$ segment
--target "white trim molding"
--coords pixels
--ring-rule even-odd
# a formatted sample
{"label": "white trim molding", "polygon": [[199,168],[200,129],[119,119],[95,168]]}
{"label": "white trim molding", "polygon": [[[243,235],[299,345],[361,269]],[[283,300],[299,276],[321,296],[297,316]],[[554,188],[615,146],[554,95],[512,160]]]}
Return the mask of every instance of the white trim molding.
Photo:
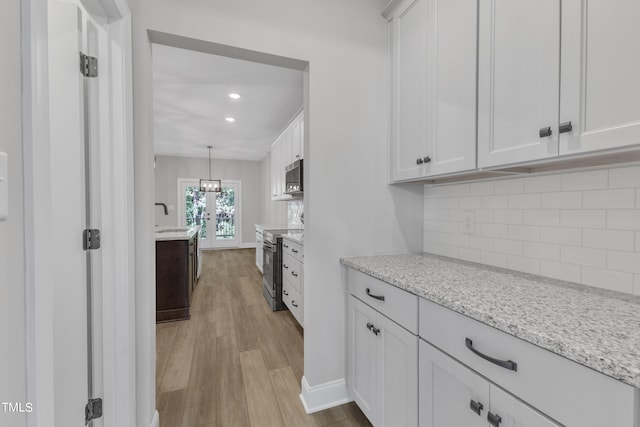
{"label": "white trim molding", "polygon": [[153,418],[151,422],[150,427],[160,427],[159,414],[160,413],[156,410],[154,414]]}
{"label": "white trim molding", "polygon": [[303,376],[301,383],[302,390],[300,396],[302,403],[307,414],[311,414],[320,411],[347,403],[353,400],[349,396],[348,390],[346,384],[345,379],[341,379],[328,382],[314,386],[310,386],[305,376]]}

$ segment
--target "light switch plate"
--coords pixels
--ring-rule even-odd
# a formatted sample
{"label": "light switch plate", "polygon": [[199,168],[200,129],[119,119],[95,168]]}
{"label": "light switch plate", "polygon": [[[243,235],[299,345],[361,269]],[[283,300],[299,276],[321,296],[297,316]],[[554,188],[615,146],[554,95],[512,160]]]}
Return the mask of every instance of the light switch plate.
{"label": "light switch plate", "polygon": [[464,211],[462,218],[462,234],[475,234],[475,211]]}
{"label": "light switch plate", "polygon": [[6,153],[0,152],[0,221],[6,220],[8,216],[8,157]]}

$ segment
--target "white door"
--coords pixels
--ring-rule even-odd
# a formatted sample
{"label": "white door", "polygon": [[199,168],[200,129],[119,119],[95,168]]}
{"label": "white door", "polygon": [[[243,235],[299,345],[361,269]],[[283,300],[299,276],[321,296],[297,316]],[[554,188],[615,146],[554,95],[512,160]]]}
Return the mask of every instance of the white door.
{"label": "white door", "polygon": [[206,193],[205,224],[201,240],[202,248],[235,248],[239,247],[241,240],[241,186],[239,181],[230,181],[222,180],[222,191],[219,193],[210,192]]}
{"label": "white door", "polygon": [[571,129],[560,136],[560,154],[570,154],[640,144],[640,64],[640,3],[636,0],[611,0],[605,1],[583,0],[563,0],[562,25],[562,75],[560,123],[571,123]]}
{"label": "white door", "polygon": [[[49,97],[51,158],[52,218],[56,251],[50,255],[54,258],[54,363],[55,425],[74,426],[85,426],[85,406],[89,398],[102,397],[101,249],[84,250],[83,229],[100,229],[100,149],[107,130],[102,121],[106,99],[100,96],[108,83],[105,78],[83,76],[80,71],[79,52],[98,58],[106,43],[106,33],[91,21],[76,5],[50,0],[48,4],[49,22]],[[91,425],[96,426],[102,425],[102,420],[94,420]]]}
{"label": "white door", "polygon": [[374,335],[377,341],[379,358],[378,364],[379,380],[379,401],[381,426],[388,427],[416,427],[418,423],[418,337],[414,335],[383,315],[379,314],[374,326],[380,329],[379,333]]}
{"label": "white door", "polygon": [[372,423],[376,423],[375,415],[378,410],[377,405],[377,380],[378,376],[377,371],[378,366],[376,362],[378,358],[375,336],[372,329],[376,316],[376,311],[353,296],[348,296],[348,365],[350,391],[359,407]]}
{"label": "white door", "polygon": [[560,78],[560,34],[561,0],[482,0],[479,7],[478,132],[478,164],[480,168],[521,162],[558,156],[558,137],[557,126],[559,114]]}
{"label": "white door", "polygon": [[487,417],[490,406],[490,384],[478,375],[444,353],[420,339],[419,348],[419,405],[420,411],[419,418],[421,427],[483,427],[488,426]]}
{"label": "white door", "polygon": [[427,33],[427,109],[425,118],[427,123],[427,147],[426,154],[431,160],[424,166],[428,176],[469,170],[476,168],[476,115],[477,25],[477,0],[427,0]]}
{"label": "white door", "polygon": [[405,0],[394,13],[389,23],[391,42],[391,105],[390,154],[391,164],[390,169],[391,181],[401,181],[426,175],[427,169],[423,159],[428,156],[427,147],[427,44],[428,37],[427,26],[427,0]]}
{"label": "white door", "polygon": [[495,386],[491,385],[490,392],[491,406],[490,410],[492,419],[501,421],[499,427],[559,427],[560,425],[552,421],[524,403]]}

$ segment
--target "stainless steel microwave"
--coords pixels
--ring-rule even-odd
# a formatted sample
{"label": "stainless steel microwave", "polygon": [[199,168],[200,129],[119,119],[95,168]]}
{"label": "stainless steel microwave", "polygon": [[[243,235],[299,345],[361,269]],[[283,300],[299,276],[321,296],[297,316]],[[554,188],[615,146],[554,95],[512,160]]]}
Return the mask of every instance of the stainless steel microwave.
{"label": "stainless steel microwave", "polygon": [[298,197],[302,197],[303,193],[303,159],[301,159],[296,161],[285,167],[285,194],[287,194]]}

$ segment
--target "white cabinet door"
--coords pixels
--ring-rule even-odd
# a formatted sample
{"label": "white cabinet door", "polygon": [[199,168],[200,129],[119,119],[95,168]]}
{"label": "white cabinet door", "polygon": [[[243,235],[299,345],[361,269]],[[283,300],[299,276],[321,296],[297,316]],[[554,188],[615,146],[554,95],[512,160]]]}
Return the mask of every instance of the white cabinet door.
{"label": "white cabinet door", "polygon": [[560,154],[570,154],[640,144],[640,20],[640,2],[636,0],[564,0],[563,5],[562,23],[563,27],[561,104],[560,123],[572,123],[572,130],[560,136]]}
{"label": "white cabinet door", "polygon": [[281,197],[283,193],[284,182],[283,149],[283,138],[281,137],[271,146],[271,171],[272,193],[272,199],[277,199]]}
{"label": "white cabinet door", "polygon": [[256,239],[256,265],[261,273],[262,273],[263,269],[263,241],[262,237],[257,236]]}
{"label": "white cabinet door", "polygon": [[426,154],[430,160],[424,167],[428,176],[469,170],[476,168],[476,109],[477,33],[477,0],[427,0],[427,78],[427,109],[426,113],[427,133],[427,147]]}
{"label": "white cabinet door", "polygon": [[394,12],[389,21],[390,36],[391,78],[391,95],[390,154],[390,181],[399,181],[417,178],[426,174],[426,168],[422,159],[427,156],[427,37],[427,0],[405,0]]}
{"label": "white cabinet door", "polygon": [[301,112],[294,120],[291,125],[290,131],[291,135],[289,155],[289,160],[287,165],[292,163],[303,158],[303,147],[302,149],[303,141],[303,113]]}
{"label": "white cabinet door", "polygon": [[378,314],[374,327],[379,328],[380,332],[376,336],[379,347],[378,353],[379,391],[379,408],[382,412],[379,417],[380,422],[376,425],[387,427],[400,427],[417,426],[418,410],[418,338],[400,326],[383,315]]}
{"label": "white cabinet door", "polygon": [[491,403],[490,414],[486,414],[494,421],[492,425],[503,427],[559,427],[560,425],[547,418],[535,410],[514,397],[495,386],[491,385],[490,396]]}
{"label": "white cabinet door", "polygon": [[373,309],[352,296],[348,296],[348,357],[349,387],[356,403],[371,422],[375,424],[375,412],[377,408],[377,400],[376,385],[378,380],[377,367],[377,341],[372,329],[377,313]]}
{"label": "white cabinet door", "polygon": [[421,339],[419,349],[420,367],[419,392],[420,400],[419,404],[420,412],[419,418],[421,427],[487,427],[487,412],[490,407],[490,384],[477,374]]}
{"label": "white cabinet door", "polygon": [[[518,1],[504,0],[482,0],[479,9],[478,164],[480,168],[558,156],[558,137],[557,126],[559,114],[560,80],[560,34],[561,0]],[[546,128],[552,132],[547,136]]]}

